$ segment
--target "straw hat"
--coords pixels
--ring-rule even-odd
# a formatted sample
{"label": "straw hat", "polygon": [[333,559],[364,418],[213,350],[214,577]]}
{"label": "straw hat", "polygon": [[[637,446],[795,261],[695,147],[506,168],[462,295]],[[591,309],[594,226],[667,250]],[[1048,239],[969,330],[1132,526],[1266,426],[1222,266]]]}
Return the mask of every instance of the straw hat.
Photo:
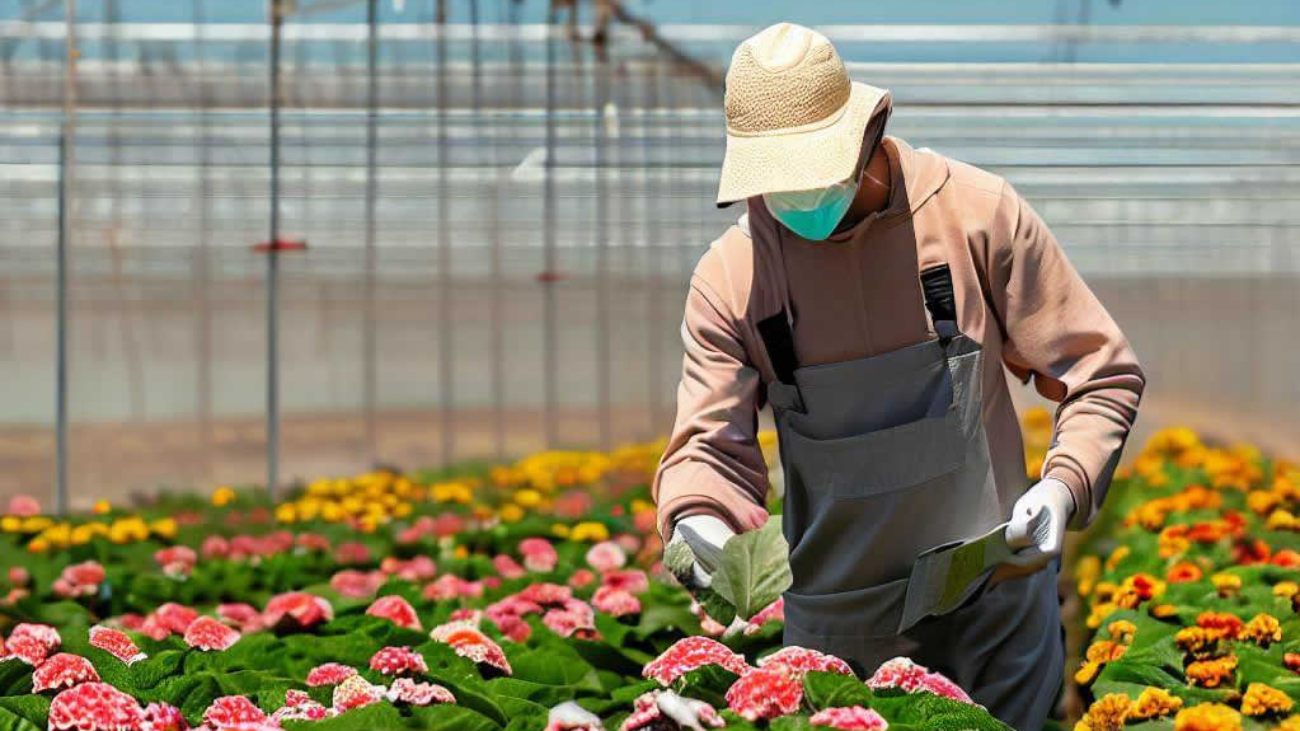
{"label": "straw hat", "polygon": [[850,81],[846,68],[830,41],[819,33],[792,23],[775,24],[738,45],[726,77],[725,107],[727,142],[717,199],[721,205],[764,193],[818,189],[848,179],[856,170],[862,150],[864,132],[879,103],[889,94],[886,90]]}

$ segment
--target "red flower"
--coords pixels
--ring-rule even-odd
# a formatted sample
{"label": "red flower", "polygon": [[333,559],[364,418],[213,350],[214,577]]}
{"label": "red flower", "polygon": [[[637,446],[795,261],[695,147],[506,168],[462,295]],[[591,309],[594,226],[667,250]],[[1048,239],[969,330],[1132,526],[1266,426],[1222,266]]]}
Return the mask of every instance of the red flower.
{"label": "red flower", "polygon": [[10,641],[21,638],[29,638],[42,646],[48,651],[52,652],[60,646],[61,638],[57,629],[49,625],[33,623],[20,623],[15,626],[10,635]]}
{"label": "red flower", "polygon": [[34,667],[39,667],[48,657],[50,650],[36,638],[29,636],[23,636],[15,637],[11,636],[4,644],[4,659],[15,658]]}
{"label": "red flower", "polygon": [[1238,565],[1255,565],[1269,562],[1272,552],[1267,543],[1259,539],[1252,540],[1242,540],[1235,542],[1232,549],[1233,561]]}
{"label": "red flower", "polygon": [[428,667],[423,657],[409,648],[392,646],[382,648],[372,656],[369,662],[370,669],[379,672],[384,675],[402,675],[408,673],[416,673],[423,674],[428,673]]}
{"label": "red flower", "polygon": [[24,567],[18,566],[13,566],[8,569],[7,575],[9,582],[16,587],[26,587],[30,580],[30,574]]}
{"label": "red flower", "polygon": [[585,553],[585,561],[598,572],[604,573],[621,568],[626,565],[627,555],[623,548],[615,541],[607,540],[594,545]]}
{"label": "red flower", "polygon": [[625,569],[606,572],[602,578],[602,585],[617,589],[622,589],[635,594],[643,593],[649,589],[649,580],[645,572],[638,569]]}
{"label": "red flower", "polygon": [[431,580],[436,574],[436,564],[428,556],[417,556],[406,562],[394,557],[385,557],[381,563],[380,570],[385,574],[398,577],[403,580],[414,582]]}
{"label": "red flower", "polygon": [[530,572],[545,573],[552,571],[558,561],[558,555],[550,542],[543,538],[531,537],[522,540],[519,545],[519,551],[524,557],[524,565]]}
{"label": "red flower", "polygon": [[1284,663],[1287,668],[1294,672],[1300,673],[1300,653],[1284,653]]}
{"label": "red flower", "polygon": [[330,581],[331,588],[342,595],[351,598],[362,598],[371,597],[385,581],[384,575],[380,572],[366,572],[353,569],[345,569],[334,574]]}
{"label": "red flower", "polygon": [[744,630],[745,635],[751,635],[757,633],[767,622],[784,622],[784,597],[778,597],[776,600],[750,618]]}
{"label": "red flower", "polygon": [[[693,719],[696,727],[722,728],[725,724],[714,708],[707,703],[696,699],[684,698],[669,690],[655,690],[643,694],[634,700],[633,713],[628,716],[620,727],[618,731],[653,731],[664,727],[677,728],[682,718],[688,721]],[[682,728],[694,728],[682,722]]]}
{"label": "red flower", "polygon": [[162,568],[163,572],[171,576],[189,576],[197,562],[197,555],[193,550],[185,546],[176,545],[154,552],[154,560]]}
{"label": "red flower", "polygon": [[475,582],[469,582],[453,574],[448,573],[443,575],[433,582],[425,586],[422,595],[425,599],[436,601],[445,601],[465,597],[477,597],[482,595],[482,587]]}
{"label": "red flower", "polygon": [[156,702],[148,704],[144,711],[144,727],[149,731],[187,731],[190,727],[179,709],[166,703]]}
{"label": "red flower", "polygon": [[937,672],[931,672],[907,658],[897,657],[881,665],[865,683],[874,690],[893,688],[899,688],[909,693],[926,692],[967,703],[974,703],[965,692],[948,678]]}
{"label": "red flower", "polygon": [[146,655],[139,649],[128,635],[118,630],[101,626],[94,626],[89,629],[89,642],[92,646],[107,652],[128,665],[146,659]]}
{"label": "red flower", "polygon": [[721,643],[708,637],[690,636],[676,642],[643,669],[643,677],[654,679],[664,685],[670,685],[683,675],[703,666],[716,664],[742,677],[752,670],[741,656],[731,650]]}
{"label": "red flower", "polygon": [[251,605],[246,603],[231,603],[218,605],[217,614],[220,619],[237,627],[241,633],[249,633],[258,631],[265,628],[262,619],[261,612]]}
{"label": "red flower", "polygon": [[625,590],[602,586],[595,593],[592,599],[592,604],[597,610],[615,617],[638,614],[643,610],[639,599],[631,593]]}
{"label": "red flower", "polygon": [[1167,573],[1167,580],[1170,584],[1183,583],[1189,583],[1199,581],[1203,576],[1202,568],[1193,563],[1184,561],[1176,564],[1171,567]]}
{"label": "red flower", "polygon": [[305,691],[291,689],[286,692],[286,704],[271,714],[271,722],[277,725],[284,721],[291,720],[321,720],[330,716],[332,712],[323,705],[313,700]]}
{"label": "red flower", "polygon": [[797,712],[803,696],[802,682],[799,676],[780,664],[747,672],[734,682],[725,695],[730,710],[751,722],[787,715]]}
{"label": "red flower", "polygon": [[263,612],[263,620],[267,626],[279,629],[305,629],[333,619],[333,609],[329,602],[323,598],[303,592],[288,592],[272,597]]}
{"label": "red flower", "polygon": [[1281,549],[1272,556],[1271,561],[1273,565],[1285,568],[1295,568],[1300,567],[1300,552],[1290,549]]}
{"label": "red flower", "polygon": [[507,555],[503,554],[494,556],[493,563],[496,570],[501,577],[505,579],[515,579],[523,577],[526,573],[525,569],[517,563],[514,559]]}
{"label": "red flower", "polygon": [[324,536],[314,533],[304,532],[297,535],[295,539],[295,545],[308,551],[313,552],[323,552],[329,549],[330,545],[329,539]]}
{"label": "red flower", "polygon": [[840,658],[811,649],[794,646],[787,646],[758,660],[759,668],[782,665],[801,677],[807,673],[812,671],[840,673],[846,675],[853,675],[852,671],[848,664]]}
{"label": "red flower", "polygon": [[460,608],[452,612],[449,618],[450,621],[466,621],[470,622],[476,626],[480,625],[483,615],[483,610],[467,608]]}
{"label": "red flower", "polygon": [[596,578],[595,574],[590,569],[578,569],[571,575],[566,583],[570,587],[576,589],[584,588],[595,582]]}
{"label": "red flower", "polygon": [[392,684],[387,693],[390,702],[400,702],[420,706],[426,706],[434,704],[455,703],[456,699],[451,691],[440,685],[414,681],[409,678],[397,678]]}
{"label": "red flower", "polygon": [[198,612],[188,607],[173,602],[169,602],[160,606],[150,615],[160,627],[171,633],[183,634],[188,628],[190,624],[198,618]]}
{"label": "red flower", "polygon": [[1235,615],[1224,612],[1202,612],[1196,619],[1197,626],[1207,629],[1218,630],[1228,639],[1235,639],[1243,625],[1243,621]]}
{"label": "red flower", "polygon": [[203,541],[200,548],[200,554],[206,559],[223,559],[229,556],[231,549],[230,543],[224,537],[217,535],[209,535]]}
{"label": "red flower", "polygon": [[450,645],[459,656],[467,658],[480,665],[486,665],[506,675],[510,675],[512,670],[501,647],[468,622],[449,622],[438,626],[430,633],[431,639]]}
{"label": "red flower", "polygon": [[106,574],[102,565],[92,560],[81,563],[70,565],[64,568],[60,576],[52,585],[52,589],[56,595],[65,598],[74,598],[84,596],[91,596],[99,592],[99,585],[105,581]]}
{"label": "red flower", "polygon": [[249,699],[243,696],[225,696],[214,699],[203,715],[204,722],[209,726],[220,727],[237,726],[243,724],[260,724],[267,720],[267,715]]}
{"label": "red flower", "polygon": [[810,725],[815,726],[829,727],[846,731],[883,731],[888,728],[888,723],[877,711],[860,706],[851,706],[825,709],[813,715],[809,720]]}
{"label": "red flower", "polygon": [[69,688],[81,683],[97,682],[101,679],[92,664],[85,658],[67,653],[57,653],[46,660],[33,672],[33,692],[39,692]]}
{"label": "red flower", "polygon": [[310,687],[317,687],[327,685],[338,685],[348,678],[359,673],[355,668],[337,663],[324,663],[313,668],[307,675],[306,684]]}
{"label": "red flower", "polygon": [[352,675],[334,688],[332,698],[333,707],[336,712],[341,712],[369,705],[385,699],[385,690],[384,686],[372,685],[359,675]]}
{"label": "red flower", "polygon": [[400,596],[396,595],[387,595],[378,599],[366,610],[366,614],[388,620],[400,627],[407,629],[422,630],[422,626],[415,610],[409,602]]}
{"label": "red flower", "polygon": [[336,547],[335,552],[335,559],[338,563],[346,565],[363,564],[369,563],[371,559],[370,551],[366,545],[358,542],[345,542]]}
{"label": "red flower", "polygon": [[969,704],[975,704],[968,694],[949,678],[937,672],[930,672],[923,677],[919,685],[915,690],[929,692],[942,697]]}
{"label": "red flower", "polygon": [[551,605],[562,605],[573,598],[572,589],[566,586],[552,583],[535,583],[526,587],[516,595],[518,599],[544,606]]}
{"label": "red flower", "polygon": [[208,651],[224,651],[240,640],[241,636],[239,632],[227,626],[214,618],[205,616],[199,618],[192,622],[184,634],[184,640],[187,645],[196,649]]}
{"label": "red flower", "polygon": [[98,682],[80,683],[55,695],[48,712],[48,728],[53,731],[141,731],[144,723],[144,714],[135,699],[110,685]]}

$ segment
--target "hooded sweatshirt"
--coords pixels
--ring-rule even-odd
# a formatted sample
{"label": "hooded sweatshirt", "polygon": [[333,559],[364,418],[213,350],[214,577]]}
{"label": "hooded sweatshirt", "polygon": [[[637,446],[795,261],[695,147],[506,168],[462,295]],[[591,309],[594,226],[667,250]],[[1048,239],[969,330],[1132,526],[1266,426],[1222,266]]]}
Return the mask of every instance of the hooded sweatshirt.
{"label": "hooded sweatshirt", "polygon": [[[690,282],[681,329],[684,353],[675,424],[653,483],[661,537],[668,541],[675,520],[693,514],[715,514],[738,532],[757,528],[766,520],[767,470],[757,439],[758,411],[765,402],[765,384],[775,376],[756,324],[783,309],[785,284],[795,313],[794,344],[800,367],[875,356],[935,338],[923,301],[918,272],[936,263],[950,265],[961,332],[984,346],[983,421],[999,496],[1005,516],[1028,485],[1021,434],[1002,364],[1023,383],[1032,378],[1039,393],[1058,403],[1052,443],[1043,463],[1042,476],[1060,479],[1075,498],[1074,529],[1086,526],[1100,509],[1126,438],[1134,422],[1145,381],[1136,357],[1122,332],[1067,259],[1048,227],[1008,182],[998,176],[886,135],[882,142],[893,175],[887,208],[823,242],[805,241],[785,230],[780,238],[760,196],[748,200],[748,213],[711,245],[696,266]],[[876,113],[888,115],[890,102],[886,99]]]}

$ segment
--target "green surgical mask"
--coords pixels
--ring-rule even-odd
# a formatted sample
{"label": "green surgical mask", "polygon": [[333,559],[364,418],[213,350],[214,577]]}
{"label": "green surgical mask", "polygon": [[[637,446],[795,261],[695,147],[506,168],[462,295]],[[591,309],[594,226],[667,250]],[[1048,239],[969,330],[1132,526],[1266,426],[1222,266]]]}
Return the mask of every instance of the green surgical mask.
{"label": "green surgical mask", "polygon": [[823,241],[836,229],[851,205],[858,191],[858,177],[854,177],[826,188],[807,191],[784,192],[764,194],[763,198],[769,211],[779,222],[801,238],[812,241]]}

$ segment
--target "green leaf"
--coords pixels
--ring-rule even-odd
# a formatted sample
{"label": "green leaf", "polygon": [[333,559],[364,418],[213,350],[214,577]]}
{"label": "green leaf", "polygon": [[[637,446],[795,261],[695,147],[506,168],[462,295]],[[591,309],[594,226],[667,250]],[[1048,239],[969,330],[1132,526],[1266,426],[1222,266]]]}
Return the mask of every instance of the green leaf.
{"label": "green leaf", "polygon": [[687,673],[677,680],[674,684],[680,695],[696,698],[707,702],[716,707],[727,707],[725,694],[739,676],[717,665],[707,665]]}
{"label": "green leaf", "polygon": [[737,616],[748,619],[780,597],[792,584],[788,545],[782,533],[780,516],[772,516],[762,528],[740,534],[728,540],[724,546],[721,564],[712,577],[712,588],[733,606]]}
{"label": "green leaf", "polygon": [[0,698],[0,731],[42,731],[46,728],[50,699],[39,695],[23,695],[23,696]]}
{"label": "green leaf", "polygon": [[[448,704],[429,707],[412,708],[410,727],[430,731],[495,731],[503,726],[468,708]],[[541,716],[540,720],[534,715],[526,717],[533,728],[540,728],[545,725],[545,715]],[[356,731],[374,731],[378,729],[396,728],[392,726],[374,725]],[[320,727],[312,726],[313,731]]]}
{"label": "green leaf", "polygon": [[[315,721],[284,721],[284,728],[289,731],[374,731],[378,729],[400,729],[405,725],[401,716],[395,707],[387,703],[377,703],[348,711],[332,718]],[[420,728],[435,728],[429,725]],[[488,729],[494,728],[489,724]]]}
{"label": "green leaf", "polygon": [[873,697],[872,690],[854,676],[837,673],[813,671],[807,674],[804,681],[805,701],[815,710],[821,710],[826,708],[859,705],[869,707]]}

